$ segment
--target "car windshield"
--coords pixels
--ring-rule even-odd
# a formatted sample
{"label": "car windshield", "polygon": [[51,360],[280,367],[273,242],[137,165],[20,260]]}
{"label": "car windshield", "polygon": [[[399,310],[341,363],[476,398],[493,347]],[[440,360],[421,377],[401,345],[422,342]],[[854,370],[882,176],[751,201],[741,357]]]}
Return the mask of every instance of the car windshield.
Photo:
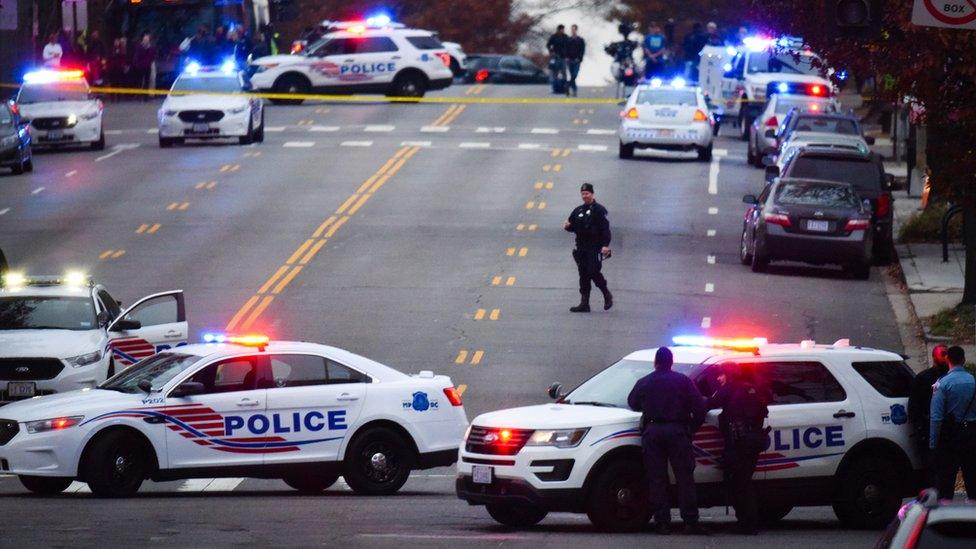
{"label": "car windshield", "polygon": [[692,106],[697,105],[697,96],[695,92],[690,90],[675,90],[653,89],[639,91],[636,103],[639,104],[681,106]]}
{"label": "car windshield", "polygon": [[[649,374],[653,369],[653,364],[649,362],[623,359],[587,380],[564,398],[563,402],[574,404],[588,404],[603,405],[624,408],[628,408],[627,399],[637,380]],[[677,363],[673,365],[673,370],[687,375],[695,365]]]}
{"label": "car windshield", "polygon": [[163,353],[147,358],[128,368],[102,383],[98,388],[129,393],[144,392],[138,386],[140,382],[144,380],[149,381],[154,391],[159,390],[170,381],[195,364],[200,360],[201,356],[176,353]]}
{"label": "car windshield", "polygon": [[787,51],[777,52],[766,51],[753,53],[749,57],[747,73],[782,73],[808,75],[821,76],[821,68],[812,66],[812,61],[818,58],[813,54]]}
{"label": "car windshield", "polygon": [[90,97],[90,89],[85,81],[69,81],[39,84],[26,84],[21,87],[16,100],[20,104],[24,105],[33,103],[67,101],[88,101]]}
{"label": "car windshield", "polygon": [[775,203],[779,205],[794,205],[833,208],[858,208],[859,204],[857,197],[850,186],[816,182],[797,182],[780,185],[775,194]]}
{"label": "car windshield", "polygon": [[844,135],[860,135],[855,121],[848,118],[825,117],[819,116],[804,116],[798,118],[795,127],[795,131],[800,132],[807,132],[828,133]]}
{"label": "car windshield", "polygon": [[9,297],[0,297],[0,330],[52,329],[75,330],[92,330],[97,326],[93,302],[89,297],[57,297],[11,296]]}
{"label": "car windshield", "polygon": [[228,75],[226,76],[210,76],[204,77],[182,76],[177,79],[173,86],[172,91],[179,92],[195,92],[238,93],[242,91],[241,85],[236,75]]}
{"label": "car windshield", "polygon": [[835,156],[825,156],[805,155],[797,159],[788,170],[784,177],[838,181],[853,184],[858,191],[879,191],[881,186],[881,173],[878,165],[869,159],[846,158]]}
{"label": "car windshield", "polygon": [[825,112],[831,112],[833,109],[828,102],[822,102],[798,99],[786,100],[777,100],[775,111],[778,114],[788,113],[791,109],[796,108],[804,112],[816,111]]}

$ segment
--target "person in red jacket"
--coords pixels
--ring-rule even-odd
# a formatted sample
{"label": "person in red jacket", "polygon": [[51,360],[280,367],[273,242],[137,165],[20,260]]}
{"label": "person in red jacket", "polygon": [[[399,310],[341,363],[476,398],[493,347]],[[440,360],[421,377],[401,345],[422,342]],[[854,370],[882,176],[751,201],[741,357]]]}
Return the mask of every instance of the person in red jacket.
{"label": "person in red jacket", "polygon": [[[141,38],[140,42],[133,48],[132,55],[132,71],[131,69],[133,87],[149,90],[154,88],[154,83],[151,78],[153,65],[156,58],[157,51],[152,42],[150,33],[144,33]],[[150,94],[143,94],[143,100],[147,102],[150,98]]]}

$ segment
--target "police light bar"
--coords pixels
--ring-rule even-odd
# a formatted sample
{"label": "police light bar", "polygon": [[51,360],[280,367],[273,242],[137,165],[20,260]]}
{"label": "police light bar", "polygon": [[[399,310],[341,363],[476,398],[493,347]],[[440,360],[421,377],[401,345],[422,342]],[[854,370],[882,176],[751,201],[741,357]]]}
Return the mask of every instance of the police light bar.
{"label": "police light bar", "polygon": [[69,80],[76,80],[84,77],[84,71],[80,70],[59,70],[41,69],[43,70],[32,71],[25,74],[23,78],[24,83],[31,84],[40,84],[51,83]]}
{"label": "police light bar", "polygon": [[750,51],[757,52],[764,51],[774,44],[775,41],[771,38],[762,36],[748,36],[743,39],[743,45],[747,47]]}
{"label": "police light bar", "polygon": [[184,73],[191,75],[195,75],[201,70],[201,66],[198,62],[194,61],[189,61],[184,69]]}
{"label": "police light bar", "polygon": [[62,275],[51,275],[27,276],[21,272],[7,272],[0,281],[0,285],[7,288],[21,288],[27,286],[59,286],[63,285],[75,288],[80,288],[86,286],[90,287],[94,286],[94,281],[92,277],[84,272],[76,271],[69,271]]}
{"label": "police light bar", "polygon": [[774,81],[767,84],[766,91],[766,96],[768,97],[774,94],[783,94],[802,95],[816,97],[828,97],[832,95],[832,91],[830,87],[825,84],[797,82],[778,82]]}
{"label": "police light bar", "polygon": [[675,78],[671,81],[671,86],[675,88],[683,88],[686,86],[686,82],[683,78],[679,77]]}
{"label": "police light bar", "polygon": [[271,341],[268,336],[260,334],[232,335],[217,333],[205,333],[202,338],[205,343],[226,343],[252,347],[257,347],[263,349]]}
{"label": "police light bar", "polygon": [[663,82],[660,78],[652,78],[650,81],[650,85],[653,87],[661,87]]}
{"label": "police light bar", "polygon": [[236,71],[237,67],[236,61],[232,58],[228,58],[230,59],[225,60],[221,67],[221,71],[225,74],[231,75]]}
{"label": "police light bar", "polygon": [[707,347],[740,351],[757,352],[761,346],[769,344],[767,338],[715,338],[707,336],[682,335],[672,337],[673,344],[679,346],[684,346]]}

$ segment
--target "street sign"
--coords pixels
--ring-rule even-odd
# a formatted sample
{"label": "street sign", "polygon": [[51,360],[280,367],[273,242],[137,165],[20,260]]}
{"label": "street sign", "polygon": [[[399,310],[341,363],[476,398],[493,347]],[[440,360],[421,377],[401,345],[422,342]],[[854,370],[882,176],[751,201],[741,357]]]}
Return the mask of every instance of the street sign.
{"label": "street sign", "polygon": [[929,26],[960,29],[976,29],[976,0],[915,0],[913,8],[912,23],[921,26]]}

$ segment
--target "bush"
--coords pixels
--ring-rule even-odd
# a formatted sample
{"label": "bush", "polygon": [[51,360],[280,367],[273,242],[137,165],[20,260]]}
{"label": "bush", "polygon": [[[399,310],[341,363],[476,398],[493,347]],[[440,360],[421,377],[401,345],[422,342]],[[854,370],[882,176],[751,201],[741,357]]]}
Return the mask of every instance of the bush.
{"label": "bush", "polygon": [[945,309],[928,318],[926,323],[929,329],[929,333],[934,336],[951,338],[953,344],[974,343],[974,329],[976,321],[976,309],[973,305],[961,304],[951,308]]}
{"label": "bush", "polygon": [[[944,202],[936,202],[930,204],[925,210],[916,213],[899,229],[898,240],[903,243],[941,242],[941,226],[942,218],[948,208],[948,204]],[[960,240],[962,235],[962,214],[953,217],[949,225],[949,236],[950,242]]]}

